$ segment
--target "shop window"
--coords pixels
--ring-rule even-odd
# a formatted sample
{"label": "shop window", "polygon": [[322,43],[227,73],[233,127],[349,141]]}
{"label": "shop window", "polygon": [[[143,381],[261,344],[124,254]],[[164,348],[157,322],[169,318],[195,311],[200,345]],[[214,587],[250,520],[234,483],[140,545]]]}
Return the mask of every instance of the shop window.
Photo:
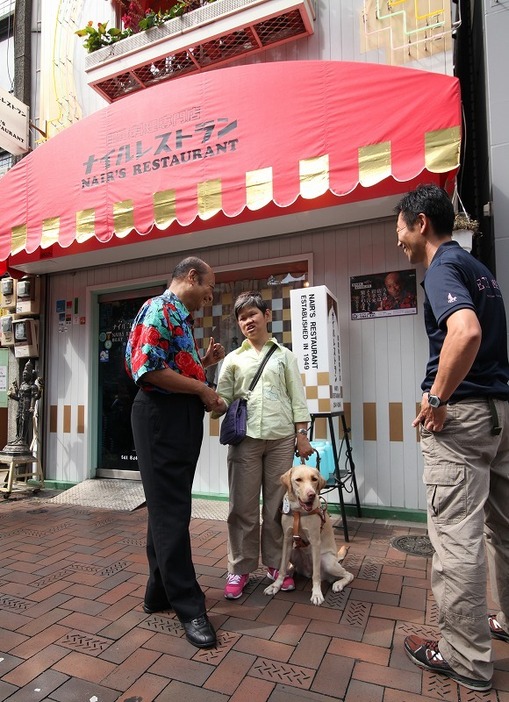
{"label": "shop window", "polygon": [[[260,292],[272,311],[272,322],[269,329],[274,337],[281,343],[291,349],[290,289],[308,286],[308,271],[307,260],[291,264],[281,264],[250,269],[216,273],[216,284],[213,303],[195,314],[195,336],[199,348],[206,348],[210,337],[223,344],[227,353],[240,346],[243,339],[234,315],[234,301],[240,293],[250,290]],[[214,383],[217,379],[217,368],[211,367],[208,373],[208,380]]]}

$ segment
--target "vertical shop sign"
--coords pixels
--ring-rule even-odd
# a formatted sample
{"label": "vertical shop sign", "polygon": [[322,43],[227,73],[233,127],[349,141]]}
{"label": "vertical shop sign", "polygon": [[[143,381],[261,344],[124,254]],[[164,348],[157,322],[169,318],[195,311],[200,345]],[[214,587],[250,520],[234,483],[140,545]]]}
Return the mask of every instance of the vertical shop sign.
{"label": "vertical shop sign", "polygon": [[341,359],[340,332],[338,318],[338,304],[336,299],[324,285],[290,291],[292,335],[292,348],[297,357],[305,385],[307,401],[311,414],[338,412],[343,410],[342,374]]}

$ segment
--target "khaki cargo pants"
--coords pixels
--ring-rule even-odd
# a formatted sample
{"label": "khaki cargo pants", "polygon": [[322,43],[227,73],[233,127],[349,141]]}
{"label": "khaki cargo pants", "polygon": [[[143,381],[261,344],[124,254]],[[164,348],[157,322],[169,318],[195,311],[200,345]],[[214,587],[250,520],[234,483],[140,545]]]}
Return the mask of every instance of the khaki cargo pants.
{"label": "khaki cargo pants", "polygon": [[[280,509],[286,489],[280,481],[280,476],[292,467],[295,448],[295,436],[274,440],[266,440],[247,437],[237,446],[228,446],[228,474],[230,497],[228,524],[228,573],[243,574],[253,572],[259,567],[260,551],[262,563],[267,567],[280,568],[283,538]],[[261,530],[260,527],[260,491],[263,499]]]}
{"label": "khaki cargo pants", "polygon": [[[509,401],[470,398],[448,406],[447,420],[441,432],[433,433],[421,427],[421,439],[424,462],[424,481],[426,485],[429,536],[435,550],[432,565],[431,585],[439,610],[439,625],[442,638],[439,643],[440,652],[457,673],[476,679],[490,680],[493,673],[491,658],[491,641],[487,618],[486,583],[486,556],[487,552],[493,598],[500,608],[497,618],[503,628],[509,632]],[[501,428],[498,434],[491,432],[495,423]]]}

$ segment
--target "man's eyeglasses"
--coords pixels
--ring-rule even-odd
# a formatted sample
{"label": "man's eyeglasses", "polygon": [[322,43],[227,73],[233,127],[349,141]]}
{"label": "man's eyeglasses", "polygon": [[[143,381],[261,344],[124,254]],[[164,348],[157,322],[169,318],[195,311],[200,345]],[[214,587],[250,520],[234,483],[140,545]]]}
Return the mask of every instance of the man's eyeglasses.
{"label": "man's eyeglasses", "polygon": [[397,226],[396,228],[396,232],[399,236],[399,233],[406,229],[407,229],[407,225],[404,226],[399,228]]}

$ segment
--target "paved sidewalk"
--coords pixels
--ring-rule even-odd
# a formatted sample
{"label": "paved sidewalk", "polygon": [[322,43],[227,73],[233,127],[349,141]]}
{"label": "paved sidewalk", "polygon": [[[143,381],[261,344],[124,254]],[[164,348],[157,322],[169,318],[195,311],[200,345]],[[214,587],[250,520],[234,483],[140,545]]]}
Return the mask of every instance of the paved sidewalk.
{"label": "paved sidewalk", "polygon": [[[218,648],[200,651],[189,644],[173,614],[144,615],[141,607],[147,569],[144,550],[146,515],[145,507],[129,512],[52,504],[49,500],[30,496],[0,501],[0,701],[29,702],[48,700],[59,702],[328,702],[437,702],[509,701],[509,644],[494,642],[496,665],[493,691],[482,694],[461,689],[453,682],[420,670],[408,661],[401,646],[404,636],[413,632],[426,636],[436,635],[436,609],[429,588],[429,558],[408,555],[392,548],[389,541],[397,535],[426,533],[420,526],[349,519],[351,546],[344,564],[357,577],[343,593],[334,594],[329,589],[322,607],[310,605],[310,581],[296,576],[297,590],[268,598],[262,592],[268,582],[261,568],[254,576],[241,599],[229,602],[222,597],[226,564],[226,522],[215,519],[193,519],[191,527],[194,559],[202,587],[206,590],[210,617],[219,632]],[[337,529],[338,545],[343,540]]]}

